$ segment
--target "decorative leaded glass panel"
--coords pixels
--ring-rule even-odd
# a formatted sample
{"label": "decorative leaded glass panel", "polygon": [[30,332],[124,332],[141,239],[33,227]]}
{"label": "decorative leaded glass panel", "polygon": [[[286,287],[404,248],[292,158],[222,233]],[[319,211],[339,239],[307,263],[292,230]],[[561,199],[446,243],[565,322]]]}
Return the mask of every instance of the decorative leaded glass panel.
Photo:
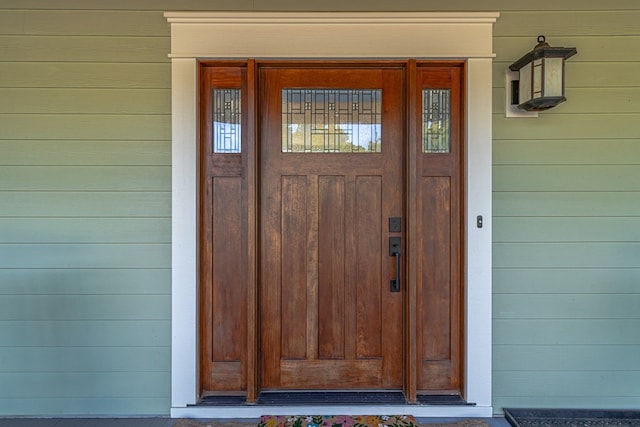
{"label": "decorative leaded glass panel", "polygon": [[346,153],[381,152],[381,101],[382,93],[380,89],[363,90],[341,89],[282,89],[282,152],[332,153]]}
{"label": "decorative leaded glass panel", "polygon": [[422,151],[425,153],[450,153],[450,89],[424,89],[422,103],[423,116],[422,125]]}
{"label": "decorative leaded glass panel", "polygon": [[241,153],[241,89],[213,89],[213,108],[212,112],[213,130],[213,147],[214,153]]}

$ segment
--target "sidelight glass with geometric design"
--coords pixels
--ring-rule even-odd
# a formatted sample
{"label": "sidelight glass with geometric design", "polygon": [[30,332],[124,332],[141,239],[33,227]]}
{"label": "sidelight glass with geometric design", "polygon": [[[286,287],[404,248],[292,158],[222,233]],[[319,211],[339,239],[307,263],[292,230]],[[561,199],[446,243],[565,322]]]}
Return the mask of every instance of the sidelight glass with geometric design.
{"label": "sidelight glass with geometric design", "polygon": [[424,89],[422,103],[422,153],[450,153],[450,122],[451,118],[450,105],[450,89]]}
{"label": "sidelight glass with geometric design", "polygon": [[381,130],[382,89],[282,89],[282,152],[289,153],[376,153],[382,151]]}
{"label": "sidelight glass with geometric design", "polygon": [[241,153],[241,89],[214,89],[212,94],[213,100],[212,118],[213,126],[213,149],[214,153]]}

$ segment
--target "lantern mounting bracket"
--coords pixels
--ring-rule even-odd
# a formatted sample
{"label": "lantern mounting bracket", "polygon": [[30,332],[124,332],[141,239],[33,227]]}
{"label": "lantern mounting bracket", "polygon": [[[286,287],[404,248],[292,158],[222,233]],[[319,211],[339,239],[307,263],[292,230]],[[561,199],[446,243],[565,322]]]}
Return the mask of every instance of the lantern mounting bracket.
{"label": "lantern mounting bracket", "polygon": [[518,108],[518,94],[514,92],[514,86],[516,91],[518,90],[519,84],[519,72],[508,69],[505,72],[505,116],[509,118],[522,117],[528,117],[532,118],[540,116],[539,115],[538,111],[528,111]]}

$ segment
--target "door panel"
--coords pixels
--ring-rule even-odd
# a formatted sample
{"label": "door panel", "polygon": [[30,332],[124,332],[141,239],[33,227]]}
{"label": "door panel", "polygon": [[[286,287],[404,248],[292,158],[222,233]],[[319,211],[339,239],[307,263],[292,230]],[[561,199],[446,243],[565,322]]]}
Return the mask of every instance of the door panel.
{"label": "door panel", "polygon": [[[264,68],[260,73],[262,121],[261,245],[262,261],[260,290],[262,387],[274,389],[300,389],[402,388],[402,294],[389,292],[389,284],[394,268],[386,243],[389,236],[387,221],[390,216],[402,216],[402,69],[318,69]],[[313,90],[312,97],[324,99],[325,95],[320,89],[382,89],[382,152],[348,152],[283,152],[282,108],[302,111],[302,106],[282,107],[283,91],[291,88]],[[346,125],[342,122],[333,128],[323,121],[334,120],[330,114],[319,119],[325,134]],[[360,108],[354,100],[353,109]]]}
{"label": "door panel", "polygon": [[[418,112],[421,139],[414,147],[417,165],[416,190],[415,253],[417,261],[416,270],[417,330],[416,334],[417,352],[417,392],[429,393],[447,391],[458,392],[461,386],[462,360],[462,292],[463,222],[462,211],[464,146],[461,142],[461,104],[462,72],[461,67],[442,67],[426,65],[417,68]],[[428,143],[426,133],[430,121],[446,124],[437,126],[433,125],[434,129],[446,129],[446,135],[436,136]],[[425,97],[438,97],[429,99],[430,103],[425,102]]]}
{"label": "door panel", "polygon": [[[246,368],[248,331],[248,290],[245,272],[249,270],[247,253],[248,239],[247,225],[248,217],[247,205],[248,195],[247,176],[244,172],[244,158],[247,152],[247,143],[241,149],[239,138],[232,138],[239,120],[230,120],[232,112],[243,117],[241,105],[246,105],[246,68],[242,66],[210,66],[201,68],[201,99],[205,100],[201,107],[200,178],[200,269],[199,273],[200,329],[200,366],[201,386],[204,391],[241,391],[247,388],[247,372]],[[242,124],[246,132],[246,120]]]}

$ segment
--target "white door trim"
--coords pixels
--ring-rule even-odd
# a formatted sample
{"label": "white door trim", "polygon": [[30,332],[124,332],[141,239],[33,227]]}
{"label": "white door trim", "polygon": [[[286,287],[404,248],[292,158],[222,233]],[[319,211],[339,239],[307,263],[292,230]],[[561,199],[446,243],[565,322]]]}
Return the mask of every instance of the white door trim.
{"label": "white door trim", "polygon": [[[421,417],[442,416],[491,416],[491,262],[492,208],[491,204],[492,128],[492,44],[493,26],[499,13],[355,13],[169,12],[164,14],[171,26],[172,92],[172,334],[171,413],[172,417],[237,418],[256,418],[263,413],[278,414],[344,413],[363,414],[404,413]],[[466,142],[467,146],[466,189],[466,309],[465,397],[476,406],[396,406],[320,408],[306,407],[194,407],[197,397],[198,370],[197,313],[197,121],[197,60],[206,58],[349,58],[353,59],[406,58],[431,59],[453,58],[466,60]],[[485,225],[477,229],[476,219],[481,214]]]}

